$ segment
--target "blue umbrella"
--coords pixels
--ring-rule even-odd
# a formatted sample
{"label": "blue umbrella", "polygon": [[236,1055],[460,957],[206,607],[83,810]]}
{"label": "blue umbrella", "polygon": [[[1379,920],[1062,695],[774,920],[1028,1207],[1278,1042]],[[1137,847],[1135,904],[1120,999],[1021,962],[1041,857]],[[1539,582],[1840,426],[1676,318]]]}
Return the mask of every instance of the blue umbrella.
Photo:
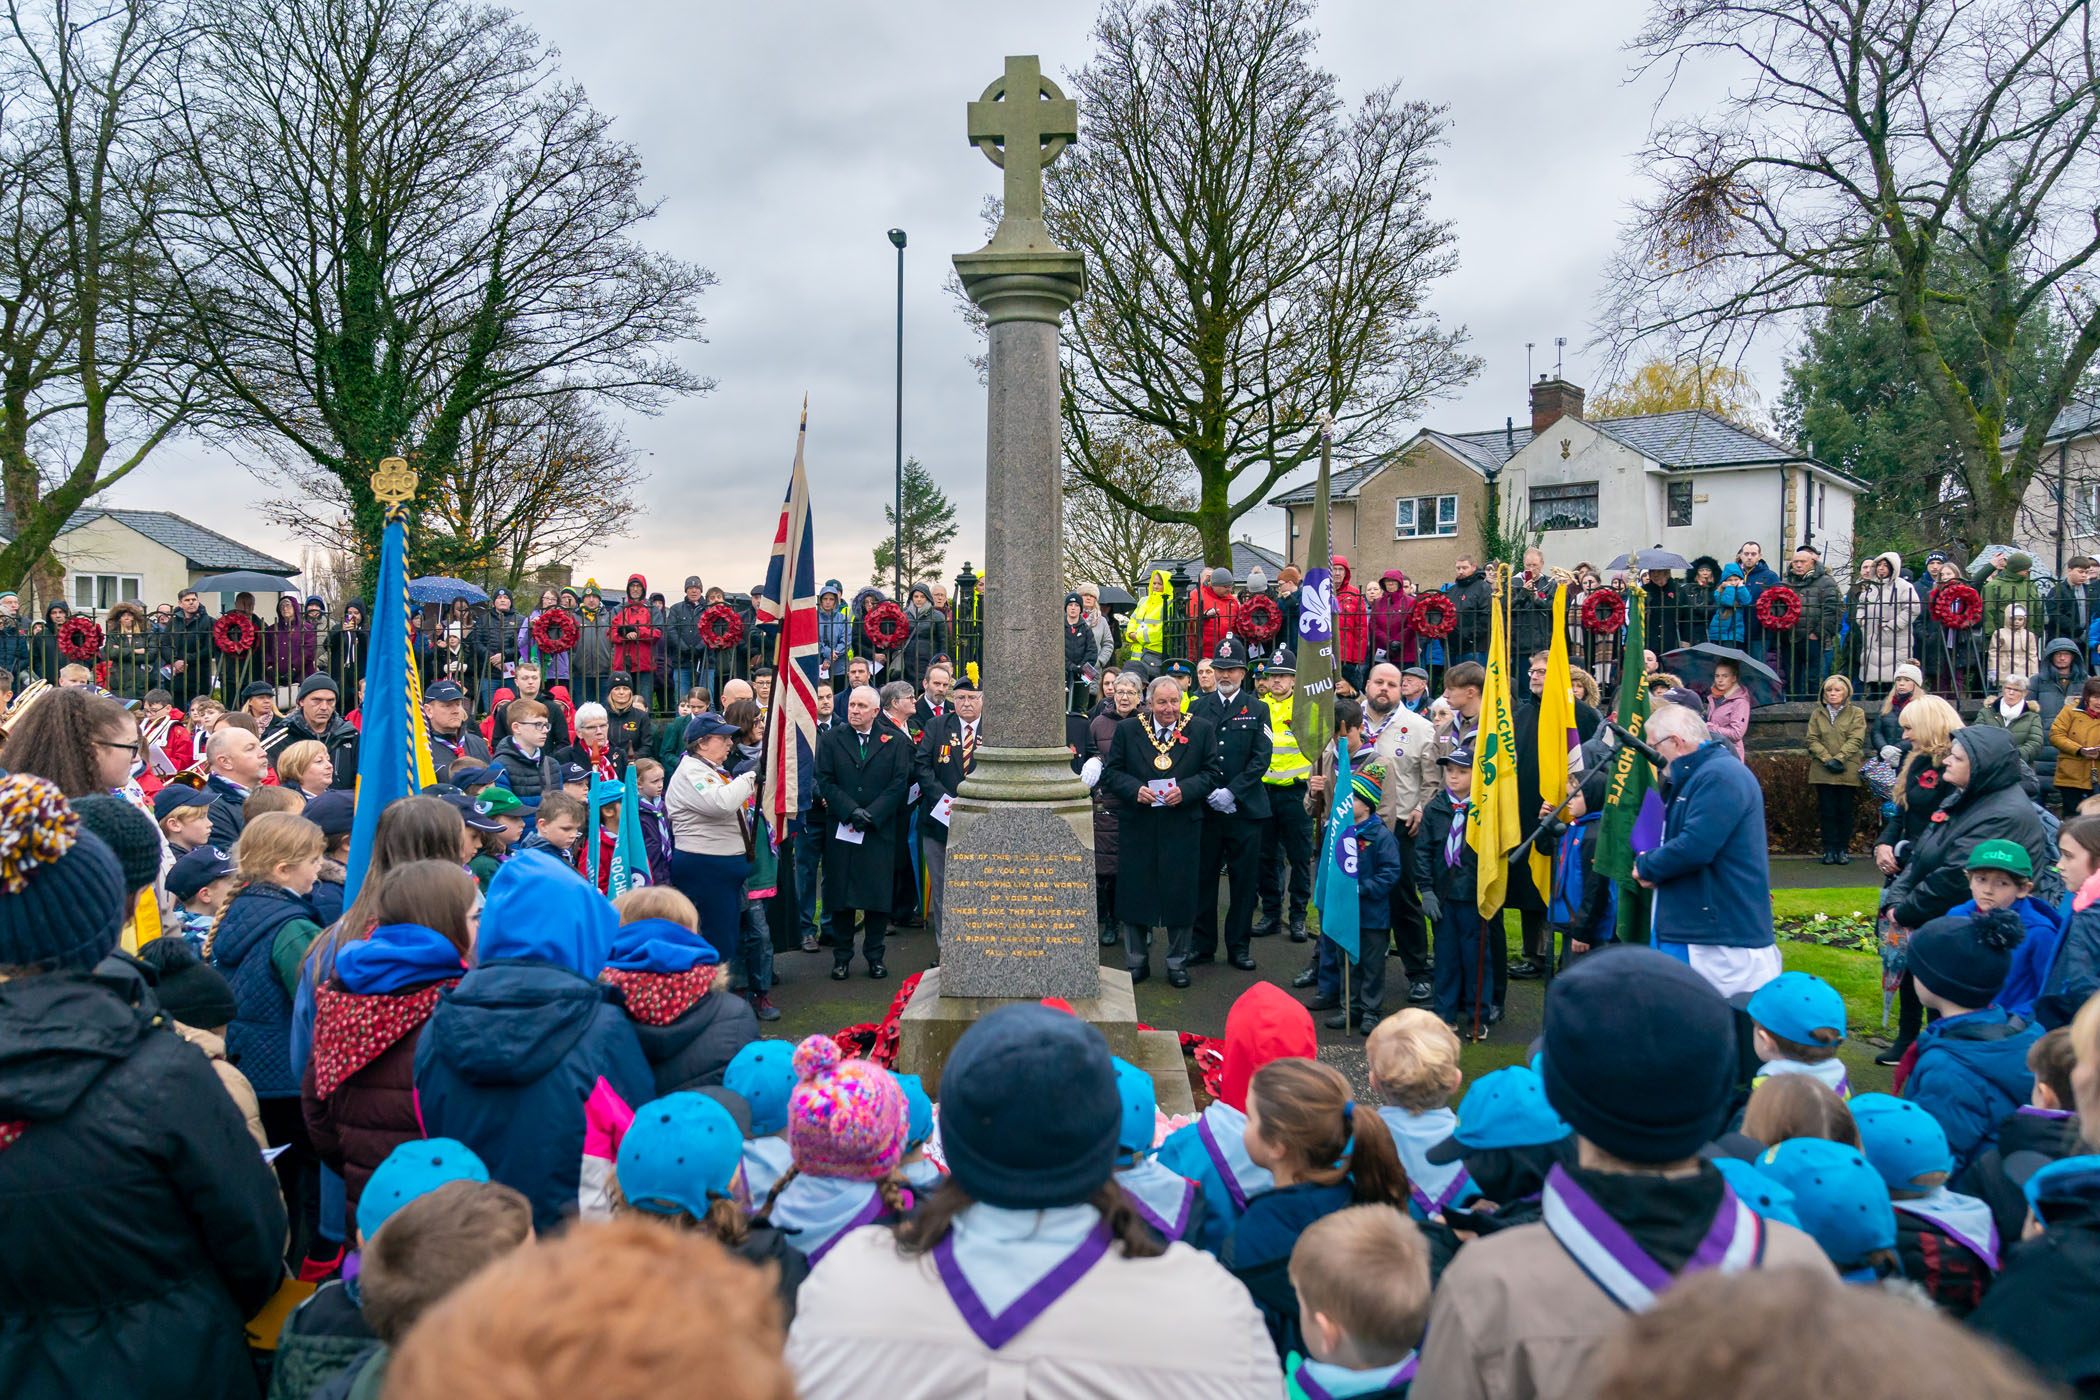
{"label": "blue umbrella", "polygon": [[411,580],[407,586],[410,602],[417,605],[448,604],[456,600],[464,600],[470,603],[488,602],[489,595],[479,587],[469,582],[455,578],[440,576],[426,576]]}

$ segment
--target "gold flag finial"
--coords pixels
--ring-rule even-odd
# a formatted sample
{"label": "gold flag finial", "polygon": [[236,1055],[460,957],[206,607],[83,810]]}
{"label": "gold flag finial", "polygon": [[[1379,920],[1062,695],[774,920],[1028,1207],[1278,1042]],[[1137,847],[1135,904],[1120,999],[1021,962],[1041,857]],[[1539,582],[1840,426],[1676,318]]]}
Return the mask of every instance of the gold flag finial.
{"label": "gold flag finial", "polygon": [[417,490],[418,478],[404,458],[396,456],[383,459],[371,478],[371,487],[375,498],[391,507],[398,507],[412,499]]}

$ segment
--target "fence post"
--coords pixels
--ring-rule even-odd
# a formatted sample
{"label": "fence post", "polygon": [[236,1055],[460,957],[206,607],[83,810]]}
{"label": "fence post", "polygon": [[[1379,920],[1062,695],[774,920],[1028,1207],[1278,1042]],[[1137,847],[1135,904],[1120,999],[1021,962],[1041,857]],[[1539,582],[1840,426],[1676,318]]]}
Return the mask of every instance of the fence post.
{"label": "fence post", "polygon": [[951,642],[955,666],[965,673],[969,666],[980,662],[982,642],[982,625],[979,588],[979,579],[966,559],[954,579],[954,616],[951,632]]}
{"label": "fence post", "polygon": [[1188,575],[1186,563],[1178,563],[1170,579],[1171,601],[1162,620],[1162,660],[1184,659],[1193,665],[1195,645],[1189,612],[1191,605],[1191,591],[1196,584]]}

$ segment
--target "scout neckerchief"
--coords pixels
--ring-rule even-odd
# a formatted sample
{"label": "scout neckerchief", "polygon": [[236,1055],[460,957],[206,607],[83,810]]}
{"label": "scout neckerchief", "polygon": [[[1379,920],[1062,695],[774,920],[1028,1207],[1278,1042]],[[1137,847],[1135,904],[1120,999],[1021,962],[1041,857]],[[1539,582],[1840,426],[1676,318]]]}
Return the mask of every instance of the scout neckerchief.
{"label": "scout neckerchief", "polygon": [[1645,1311],[1681,1277],[1711,1269],[1730,1275],[1761,1265],[1764,1248],[1763,1222],[1724,1184],[1712,1226],[1681,1270],[1675,1276],[1661,1265],[1558,1164],[1549,1173],[1543,1193],[1543,1223],[1582,1270],[1625,1311]]}
{"label": "scout neckerchief", "polygon": [[1187,1229],[1196,1193],[1196,1184],[1147,1157],[1130,1168],[1118,1171],[1114,1179],[1139,1216],[1169,1242],[1179,1240]]}
{"label": "scout neckerchief", "polygon": [[[1153,764],[1154,769],[1164,772],[1173,769],[1171,746],[1178,740],[1185,717],[1170,727],[1160,726],[1156,720],[1148,716],[1146,732],[1148,740],[1157,751]],[[1166,737],[1160,737],[1163,731]]]}
{"label": "scout neckerchief", "polygon": [[[1335,1394],[1319,1381],[1313,1373],[1311,1364],[1293,1354],[1291,1360],[1296,1364],[1287,1377],[1287,1395],[1293,1400],[1341,1400]],[[1411,1352],[1406,1359],[1386,1373],[1377,1393],[1388,1394],[1414,1379],[1418,1364],[1418,1356]]]}
{"label": "scout neckerchief", "polygon": [[1977,1198],[1956,1193],[1942,1186],[1924,1197],[1892,1200],[1895,1210],[1931,1222],[1941,1231],[1976,1254],[1994,1272],[2000,1268],[1999,1248],[2001,1240],[1989,1204]]}
{"label": "scout neckerchief", "polygon": [[1462,863],[1466,840],[1466,829],[1469,805],[1469,799],[1453,799],[1451,803],[1453,810],[1453,818],[1445,845],[1444,857],[1448,868],[1458,868]]}
{"label": "scout neckerchief", "polygon": [[955,1259],[952,1234],[944,1237],[932,1251],[941,1280],[961,1314],[979,1339],[994,1351],[1004,1346],[1066,1294],[1107,1252],[1112,1241],[1105,1221],[1087,1234],[1079,1246],[1000,1313],[992,1314]]}

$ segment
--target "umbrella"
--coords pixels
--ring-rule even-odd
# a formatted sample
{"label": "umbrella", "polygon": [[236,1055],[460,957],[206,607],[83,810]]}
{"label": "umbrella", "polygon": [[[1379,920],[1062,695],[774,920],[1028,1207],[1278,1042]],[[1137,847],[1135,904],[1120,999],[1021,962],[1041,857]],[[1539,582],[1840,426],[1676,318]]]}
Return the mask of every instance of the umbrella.
{"label": "umbrella", "polygon": [[1676,674],[1688,685],[1703,692],[1710,688],[1715,662],[1725,660],[1735,664],[1740,683],[1749,694],[1753,708],[1780,703],[1783,693],[1781,678],[1766,663],[1737,648],[1703,641],[1669,653],[1661,659],[1666,669]]}
{"label": "umbrella", "polygon": [[1689,567],[1688,561],[1681,555],[1656,548],[1617,556],[1606,567],[1606,572],[1636,568],[1642,572],[1658,569],[1683,570]]}
{"label": "umbrella", "polygon": [[1115,584],[1102,585],[1099,591],[1101,608],[1105,611],[1121,611],[1135,608],[1137,600],[1130,592]]}
{"label": "umbrella", "polygon": [[250,570],[242,570],[215,575],[195,581],[191,586],[201,594],[212,593],[266,592],[271,593],[296,593],[298,589],[290,577]]}
{"label": "umbrella", "polygon": [[482,588],[463,580],[442,576],[425,576],[410,580],[407,588],[410,602],[417,605],[448,604],[457,600],[464,600],[470,603],[488,602],[489,595]]}

